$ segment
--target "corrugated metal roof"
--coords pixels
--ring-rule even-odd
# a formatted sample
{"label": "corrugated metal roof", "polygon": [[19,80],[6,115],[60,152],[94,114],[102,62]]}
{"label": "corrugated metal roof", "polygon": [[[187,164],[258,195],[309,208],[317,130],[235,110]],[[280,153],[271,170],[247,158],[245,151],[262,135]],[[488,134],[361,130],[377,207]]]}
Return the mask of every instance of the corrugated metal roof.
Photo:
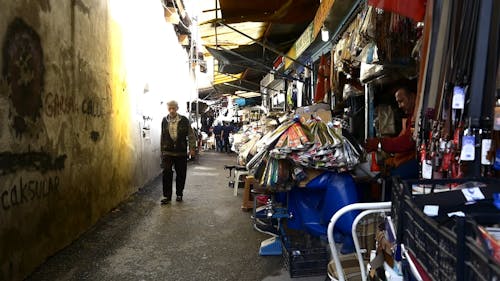
{"label": "corrugated metal roof", "polygon": [[[221,21],[255,39],[270,45],[274,48],[283,52],[287,51],[314,17],[319,1],[303,0],[254,0],[250,1],[232,0],[219,0],[220,4],[210,0],[197,2],[197,7],[201,12],[198,18],[200,36],[204,47],[203,51],[205,56],[213,56],[217,59],[215,70],[225,74],[232,74],[231,78],[226,77],[222,74],[214,73],[214,86],[218,92],[227,93],[234,93],[242,83],[239,79],[247,80],[246,86],[252,86],[247,82],[258,83],[266,73],[272,68],[273,62],[278,55],[256,44],[250,39],[217,22]],[[227,83],[236,85],[228,87]],[[237,75],[238,79],[234,79]]]}

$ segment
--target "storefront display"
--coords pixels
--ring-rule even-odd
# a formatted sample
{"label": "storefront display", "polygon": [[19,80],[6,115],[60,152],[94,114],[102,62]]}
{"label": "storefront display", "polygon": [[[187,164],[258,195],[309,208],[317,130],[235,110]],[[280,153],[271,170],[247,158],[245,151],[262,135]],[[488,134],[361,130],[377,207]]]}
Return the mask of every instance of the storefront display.
{"label": "storefront display", "polygon": [[[326,123],[318,119],[311,119],[304,123],[300,122],[299,118],[295,118],[284,123],[273,132],[269,137],[268,144],[263,151],[256,155],[248,164],[249,169],[253,171],[256,178],[259,179],[262,186],[268,186],[274,188],[278,185],[283,186],[294,182],[303,180],[303,169],[308,168],[341,172],[353,170],[363,156],[358,144],[354,144],[342,135],[342,129],[340,123],[336,126],[332,123]],[[287,171],[293,171],[292,175]]]}
{"label": "storefront display", "polygon": [[[476,52],[487,45],[497,49],[498,16],[483,17],[490,25],[481,20],[481,15],[487,16],[487,7],[498,8],[499,4],[471,0],[453,3],[441,0],[420,1],[414,0],[404,8],[395,1],[358,1],[332,38],[320,51],[305,52],[301,61],[311,62],[311,69],[297,67],[292,74],[301,79],[302,90],[297,91],[295,82],[288,81],[287,102],[293,113],[271,133],[254,143],[260,143],[252,159],[245,163],[259,186],[271,194],[268,209],[279,206],[290,213],[283,217],[289,228],[302,230],[315,237],[323,237],[326,233],[325,222],[342,207],[371,196],[371,200],[383,200],[390,197],[393,184],[402,178],[406,180],[477,177],[482,176],[485,181],[495,177],[500,146],[495,105],[485,101],[498,101],[498,93],[485,90],[495,75],[487,72],[491,67],[479,64],[487,57],[498,63],[498,55],[488,49],[482,57]],[[353,212],[335,230],[336,242],[343,242],[342,254],[353,251],[349,231],[357,212]],[[498,253],[497,231],[492,224],[479,225],[479,233],[489,242],[492,258],[487,258],[486,263],[490,265]],[[368,180],[362,181],[354,171],[358,166],[373,167]],[[395,142],[400,137],[408,138],[393,150],[387,149],[388,138]],[[369,140],[376,140],[380,147],[371,149]],[[482,76],[485,87],[477,87],[478,76]],[[286,199],[277,199],[280,192],[286,192]],[[365,142],[366,152],[358,143]],[[487,26],[489,34],[480,29]],[[445,49],[440,54],[439,45]],[[402,272],[394,271],[402,278]],[[418,7],[412,10],[407,7]]]}

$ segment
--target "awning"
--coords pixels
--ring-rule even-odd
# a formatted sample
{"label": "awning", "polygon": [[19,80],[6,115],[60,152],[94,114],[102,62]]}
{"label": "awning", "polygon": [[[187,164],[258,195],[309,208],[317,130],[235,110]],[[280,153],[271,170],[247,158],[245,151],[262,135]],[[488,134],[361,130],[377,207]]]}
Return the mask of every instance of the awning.
{"label": "awning", "polygon": [[[258,91],[260,81],[264,75],[271,71],[278,54],[255,43],[248,36],[284,53],[289,50],[292,45],[312,20],[319,5],[319,0],[271,0],[263,1],[219,0],[220,5],[213,1],[199,1],[200,8],[203,12],[198,18],[200,36],[203,42],[205,56],[212,56],[216,59],[216,63],[213,83],[218,93],[230,94],[243,88]],[[231,28],[248,35],[247,37],[237,32]],[[233,75],[228,77],[223,74]],[[238,75],[238,79],[233,78]],[[217,95],[209,95],[213,97]]]}
{"label": "awning", "polygon": [[222,16],[226,22],[230,23],[247,22],[263,22],[295,24],[300,23],[309,23],[314,16],[319,5],[320,1],[304,0],[253,0],[249,1],[233,0],[219,0],[222,12]]}
{"label": "awning", "polygon": [[[318,35],[322,27],[325,26],[329,31],[331,36],[337,31],[351,11],[360,0],[345,0],[341,1],[329,0],[323,0],[313,20],[307,28],[293,45],[288,52],[287,55],[295,59],[298,59],[302,61],[307,60],[307,56],[314,52],[324,44]],[[289,68],[293,63],[291,60],[285,59],[285,68]]]}

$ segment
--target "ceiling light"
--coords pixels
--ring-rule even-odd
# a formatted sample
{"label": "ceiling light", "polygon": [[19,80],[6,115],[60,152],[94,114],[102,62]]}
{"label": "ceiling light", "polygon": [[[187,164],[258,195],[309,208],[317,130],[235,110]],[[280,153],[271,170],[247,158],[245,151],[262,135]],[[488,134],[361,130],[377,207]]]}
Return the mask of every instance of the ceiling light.
{"label": "ceiling light", "polygon": [[323,42],[327,42],[329,39],[329,32],[325,26],[323,24],[323,27],[321,29],[321,37]]}

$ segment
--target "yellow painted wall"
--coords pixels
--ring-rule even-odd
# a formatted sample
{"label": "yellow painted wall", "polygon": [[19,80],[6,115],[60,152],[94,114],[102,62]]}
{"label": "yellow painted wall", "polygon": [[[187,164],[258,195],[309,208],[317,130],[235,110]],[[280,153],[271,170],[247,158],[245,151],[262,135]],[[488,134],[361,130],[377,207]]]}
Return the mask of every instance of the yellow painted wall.
{"label": "yellow painted wall", "polygon": [[161,1],[103,0],[81,0],[67,1],[45,0],[0,1],[0,37],[1,43],[0,72],[0,280],[22,280],[49,256],[66,246],[94,224],[101,217],[127,198],[159,173],[159,130],[161,119],[166,113],[165,101],[177,98],[183,111],[185,102],[194,95],[194,86],[188,72],[186,52],[178,45],[172,26],[164,22]]}

